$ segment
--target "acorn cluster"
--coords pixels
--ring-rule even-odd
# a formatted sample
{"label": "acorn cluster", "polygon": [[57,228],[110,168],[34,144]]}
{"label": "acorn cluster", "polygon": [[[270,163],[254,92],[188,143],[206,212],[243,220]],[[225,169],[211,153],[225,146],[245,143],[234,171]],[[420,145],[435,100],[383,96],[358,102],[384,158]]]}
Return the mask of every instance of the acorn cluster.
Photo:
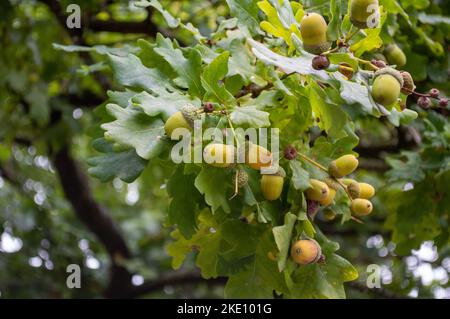
{"label": "acorn cluster", "polygon": [[336,215],[329,207],[333,205],[338,189],[344,187],[351,200],[351,210],[353,215],[358,217],[370,215],[374,207],[370,201],[375,194],[374,187],[366,183],[359,183],[354,180],[344,178],[354,172],[358,168],[359,163],[356,157],[352,155],[345,155],[335,160],[329,165],[328,172],[331,177],[323,181],[314,179],[310,179],[310,187],[305,193],[307,199],[312,202],[316,202],[321,206],[325,208],[324,215],[327,220],[333,220]]}

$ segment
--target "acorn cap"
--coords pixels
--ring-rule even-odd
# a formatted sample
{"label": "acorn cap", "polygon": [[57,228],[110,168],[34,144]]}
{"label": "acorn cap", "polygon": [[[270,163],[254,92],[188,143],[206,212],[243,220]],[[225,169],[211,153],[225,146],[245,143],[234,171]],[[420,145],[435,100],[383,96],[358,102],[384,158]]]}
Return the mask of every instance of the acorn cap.
{"label": "acorn cap", "polygon": [[353,198],[359,198],[361,190],[360,191],[360,186],[358,182],[352,182],[347,188],[348,191],[352,197]]}
{"label": "acorn cap", "polygon": [[188,105],[183,106],[180,111],[185,119],[191,127],[194,127],[194,121],[199,119],[200,118],[197,112],[198,110],[198,108],[191,104],[186,104]]}
{"label": "acorn cap", "polygon": [[362,22],[352,18],[353,17],[350,17],[351,23],[359,29],[367,29],[368,27],[367,22]]}
{"label": "acorn cap", "polygon": [[329,50],[331,46],[331,43],[329,42],[324,42],[324,43],[317,45],[310,45],[303,43],[304,50],[310,53],[315,55],[319,55]]}
{"label": "acorn cap", "polygon": [[323,181],[328,185],[328,187],[333,189],[337,191],[338,189],[339,191],[340,185],[335,179],[331,178],[328,178]]}
{"label": "acorn cap", "polygon": [[406,95],[410,95],[414,91],[416,87],[413,79],[410,73],[405,71],[402,71],[401,74],[404,81],[404,83],[402,87],[402,93],[404,93]]}
{"label": "acorn cap", "polygon": [[400,84],[400,85],[402,88],[404,84],[404,80],[402,74],[398,71],[390,67],[386,67],[386,68],[379,69],[379,70],[375,72],[374,78],[376,79],[378,77],[382,75],[390,75],[397,79],[397,80]]}
{"label": "acorn cap", "polygon": [[236,182],[236,178],[237,178],[238,188],[241,188],[248,184],[249,177],[246,171],[242,169],[238,169],[237,172],[237,177],[235,173],[233,176],[233,184],[234,186]]}

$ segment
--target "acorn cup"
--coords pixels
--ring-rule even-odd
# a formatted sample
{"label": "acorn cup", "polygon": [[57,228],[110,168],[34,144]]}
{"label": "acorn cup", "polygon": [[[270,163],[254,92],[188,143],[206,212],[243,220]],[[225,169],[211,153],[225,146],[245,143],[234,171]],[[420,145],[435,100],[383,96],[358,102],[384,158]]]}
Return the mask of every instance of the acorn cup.
{"label": "acorn cup", "polygon": [[404,83],[402,87],[401,92],[406,95],[410,95],[415,91],[416,87],[413,79],[410,73],[405,71],[401,71],[400,73],[401,73]]}
{"label": "acorn cup", "polygon": [[292,246],[291,249],[291,257],[296,264],[301,265],[306,265],[316,263],[320,259],[322,255],[322,251],[320,246],[315,240],[311,239],[304,239],[296,241]]}
{"label": "acorn cup", "polygon": [[327,31],[328,27],[326,22],[324,18],[319,14],[315,13],[306,13],[300,23],[300,32],[302,37],[304,50],[308,52],[315,55],[319,55],[326,51],[330,49],[331,44],[327,39]]}
{"label": "acorn cup", "polygon": [[247,172],[244,169],[240,168],[237,170],[237,174],[234,174],[232,180],[233,185],[236,185],[236,181],[237,183],[238,188],[242,188],[248,184],[249,177]]}

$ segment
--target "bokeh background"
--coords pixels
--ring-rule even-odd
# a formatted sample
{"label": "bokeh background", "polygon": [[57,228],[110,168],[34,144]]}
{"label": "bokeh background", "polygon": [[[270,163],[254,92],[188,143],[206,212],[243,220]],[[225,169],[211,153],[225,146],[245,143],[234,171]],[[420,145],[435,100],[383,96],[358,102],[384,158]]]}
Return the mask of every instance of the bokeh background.
{"label": "bokeh background", "polygon": [[[107,0],[60,1],[56,0],[1,0],[0,6],[0,298],[88,298],[112,297],[167,298],[222,298],[224,279],[204,281],[195,268],[193,253],[180,271],[173,272],[165,247],[170,241],[170,228],[165,228],[164,223],[169,201],[165,189],[166,177],[171,174],[162,162],[153,161],[137,181],[127,184],[118,179],[103,183],[88,174],[88,159],[97,155],[91,144],[91,136],[98,128],[107,91],[116,87],[102,56],[95,52],[66,52],[56,49],[54,44],[90,46],[110,46],[121,48],[132,45],[140,38],[153,39],[158,32],[176,39],[185,46],[193,42],[189,35],[167,27],[162,17],[154,11],[135,7],[131,1]],[[340,228],[324,223],[320,226],[332,239],[340,243],[342,255],[358,267],[362,278],[347,285],[348,298],[450,298],[450,249],[448,235],[437,243],[425,240],[407,255],[398,256],[388,221],[388,207],[383,211],[383,192],[377,199],[379,211],[366,225],[349,224]],[[450,1],[400,1],[409,14],[421,17],[416,23],[426,35],[442,44],[445,54],[437,57],[425,43],[416,43],[414,32],[399,20],[399,40],[410,43],[407,69],[414,74],[420,91],[436,87],[449,95],[449,81]],[[357,151],[364,157],[362,175],[380,188],[387,183],[393,162],[386,159],[389,153],[396,153],[401,150],[420,151],[421,134],[428,133],[422,125],[401,127],[397,130],[387,125],[381,129],[371,119],[358,123],[362,144]],[[229,12],[225,1],[206,0],[174,1],[161,0],[162,5],[185,22],[193,22],[206,36],[216,28],[220,17],[227,17]],[[383,289],[370,290],[365,287],[365,269],[370,263],[382,266]],[[71,2],[81,6],[81,29],[67,29],[66,24],[66,8]],[[77,264],[81,266],[82,284],[81,289],[68,289],[66,285],[68,264]],[[326,7],[329,1],[304,1],[312,8]],[[444,228],[448,226],[449,206],[442,213]]]}

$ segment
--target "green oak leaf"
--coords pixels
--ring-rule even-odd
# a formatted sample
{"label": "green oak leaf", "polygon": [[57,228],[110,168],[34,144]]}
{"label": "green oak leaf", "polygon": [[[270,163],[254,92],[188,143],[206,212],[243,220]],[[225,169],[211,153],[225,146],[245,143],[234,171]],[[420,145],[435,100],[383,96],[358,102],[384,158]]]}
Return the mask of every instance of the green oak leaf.
{"label": "green oak leaf", "polygon": [[215,212],[221,207],[226,213],[230,213],[231,211],[227,195],[228,186],[225,182],[229,177],[224,169],[214,168],[215,167],[204,166],[195,180],[195,186],[205,197],[206,203],[212,207],[212,211]]}
{"label": "green oak leaf", "polygon": [[204,69],[201,79],[202,84],[206,91],[204,98],[204,100],[215,101],[226,105],[235,103],[234,96],[228,91],[226,89],[222,82],[223,78],[228,74],[228,63],[230,54],[229,52],[225,52],[218,56],[207,66]]}
{"label": "green oak leaf", "polygon": [[238,23],[239,29],[243,30],[250,35],[255,35],[261,33],[259,26],[258,11],[259,11],[255,1],[251,0],[226,0],[227,3],[230,9],[231,15],[238,19]]}
{"label": "green oak leaf", "polygon": [[230,275],[225,288],[225,296],[228,298],[242,298],[263,299],[273,298],[274,291],[281,292],[286,292],[287,290],[283,274],[278,271],[277,263],[268,258],[268,253],[276,250],[276,246],[271,231],[266,231],[261,235],[257,245],[253,260],[241,271],[235,274]]}
{"label": "green oak leaf", "polygon": [[111,143],[107,142],[104,138],[93,140],[93,145],[95,149],[105,154],[88,159],[87,163],[91,166],[88,171],[93,176],[97,178],[102,182],[106,182],[111,180],[116,177],[117,177],[127,183],[131,183],[139,176],[146,166],[148,162],[137,155],[135,149],[124,150],[119,152],[115,152]]}
{"label": "green oak leaf", "polygon": [[328,74],[324,71],[317,71],[312,68],[312,60],[314,57],[314,55],[307,53],[305,53],[298,57],[294,57],[290,58],[279,54],[274,52],[268,48],[263,44],[251,39],[248,39],[248,43],[251,45],[253,53],[255,54],[258,59],[269,65],[273,65],[281,69],[284,73],[288,74],[297,73],[304,75],[315,75],[322,79],[329,79]]}
{"label": "green oak leaf", "polygon": [[144,66],[141,61],[136,55],[130,54],[124,57],[108,54],[115,78],[122,85],[128,87],[154,91],[161,91],[165,89],[174,89],[170,83],[170,79],[165,75],[156,69],[151,69]]}
{"label": "green oak leaf", "polygon": [[292,236],[292,232],[294,228],[295,223],[297,220],[297,216],[291,213],[287,213],[285,216],[285,222],[283,226],[274,227],[272,230],[279,252],[278,257],[278,268],[280,272],[284,271],[289,255],[289,251],[291,243]]}
{"label": "green oak leaf", "polygon": [[162,138],[165,134],[163,121],[159,119],[155,119],[138,110],[129,108],[125,109],[115,104],[108,104],[106,107],[109,113],[117,119],[113,122],[107,123],[101,125],[102,129],[104,129],[109,137],[120,144],[127,145],[135,148],[138,155],[143,158],[148,160],[160,154],[163,149],[164,142]]}
{"label": "green oak leaf", "polygon": [[297,161],[290,161],[289,165],[292,171],[292,177],[291,181],[295,189],[302,191],[303,191],[307,190],[310,186],[309,180],[310,178],[309,174],[302,166],[301,162]]}
{"label": "green oak leaf", "polygon": [[179,48],[175,48],[173,42],[169,39],[164,37],[160,34],[158,34],[156,39],[157,45],[154,49],[154,51],[166,60],[170,64],[174,71],[178,74],[179,78],[175,79],[175,81],[179,86],[188,88],[191,95],[196,96],[202,96],[204,90],[203,90],[200,79],[201,67],[202,62],[200,53],[194,49],[187,50],[187,59]]}
{"label": "green oak leaf", "polygon": [[143,91],[143,92],[134,96],[131,100],[134,106],[142,109],[148,115],[153,117],[158,115],[162,115],[162,118],[165,120],[172,115],[178,111],[184,106],[188,104],[191,104],[195,106],[200,107],[201,103],[199,99],[193,99],[189,96],[183,94],[178,91],[174,91],[170,92],[166,90],[151,94],[147,92]]}
{"label": "green oak leaf", "polygon": [[335,254],[332,254],[326,257],[326,263],[323,265],[315,264],[298,267],[292,275],[292,279],[294,284],[291,288],[291,296],[294,298],[309,299],[343,299],[346,297],[343,283],[357,279],[358,274],[355,268],[345,259]]}
{"label": "green oak leaf", "polygon": [[201,197],[198,191],[193,187],[195,179],[195,175],[185,175],[181,165],[175,172],[169,180],[167,184],[167,191],[172,200],[169,207],[169,222],[172,224],[176,224],[182,235],[189,240],[195,233],[197,228],[196,217],[197,203],[200,202]]}
{"label": "green oak leaf", "polygon": [[245,126],[257,128],[265,127],[269,127],[271,124],[269,118],[269,113],[259,110],[254,106],[246,106],[244,107],[236,107],[230,115],[230,118],[233,123],[238,126]]}

